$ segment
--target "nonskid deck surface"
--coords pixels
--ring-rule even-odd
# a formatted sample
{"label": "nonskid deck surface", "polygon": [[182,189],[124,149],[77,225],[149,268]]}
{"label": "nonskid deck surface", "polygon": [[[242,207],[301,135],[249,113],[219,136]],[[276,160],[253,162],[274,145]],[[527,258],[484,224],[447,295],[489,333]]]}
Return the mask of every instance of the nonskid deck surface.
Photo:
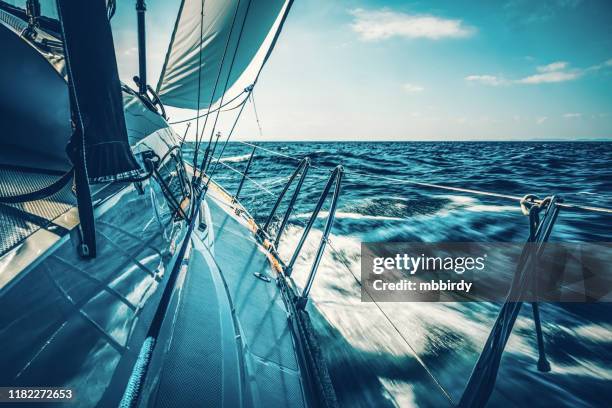
{"label": "nonskid deck surface", "polygon": [[[76,199],[71,191],[71,184],[68,184],[57,193],[41,200],[12,204],[0,204],[0,253],[0,257],[16,246],[39,229],[48,227],[56,218],[76,205]],[[48,174],[43,171],[38,172],[33,168],[26,172],[11,168],[0,164],[0,196],[12,196],[30,193],[47,186],[57,180],[61,176]]]}
{"label": "nonskid deck surface", "polygon": [[[197,233],[205,242],[208,235],[214,243],[209,247],[197,238],[193,240],[192,254],[186,273],[173,330],[162,329],[162,335],[172,337],[164,356],[153,356],[151,372],[159,372],[156,396],[152,396],[156,406],[223,406],[301,407],[306,405],[300,371],[287,313],[279,288],[274,283],[275,274],[265,253],[255,239],[246,221],[235,215],[225,197],[209,192],[207,203],[212,223],[205,231]],[[258,278],[253,273],[259,273],[272,277],[270,283]]]}

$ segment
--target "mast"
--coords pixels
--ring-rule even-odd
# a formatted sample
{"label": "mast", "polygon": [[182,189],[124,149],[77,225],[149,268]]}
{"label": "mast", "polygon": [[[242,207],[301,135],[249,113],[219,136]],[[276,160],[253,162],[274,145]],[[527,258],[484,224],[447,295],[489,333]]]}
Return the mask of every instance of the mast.
{"label": "mast", "polygon": [[145,0],[137,0],[136,3],[137,18],[138,40],[139,68],[139,81],[138,79],[139,92],[141,95],[145,95],[147,91],[146,62],[146,34],[145,19],[146,5]]}

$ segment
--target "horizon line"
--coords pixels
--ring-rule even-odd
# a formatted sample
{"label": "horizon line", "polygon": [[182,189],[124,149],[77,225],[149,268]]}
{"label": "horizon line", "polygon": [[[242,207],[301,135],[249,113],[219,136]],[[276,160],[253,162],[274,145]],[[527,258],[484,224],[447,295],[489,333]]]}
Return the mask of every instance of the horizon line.
{"label": "horizon line", "polygon": [[[341,139],[273,139],[269,138],[261,139],[250,139],[242,138],[232,139],[228,142],[280,142],[293,143],[312,142],[335,143],[341,142],[362,143],[384,143],[427,142],[514,142],[599,142],[612,142],[612,137],[594,138],[583,139],[577,138],[573,139],[563,138],[550,138],[514,139],[389,139],[367,140]],[[185,142],[195,142],[195,140],[185,140]]]}

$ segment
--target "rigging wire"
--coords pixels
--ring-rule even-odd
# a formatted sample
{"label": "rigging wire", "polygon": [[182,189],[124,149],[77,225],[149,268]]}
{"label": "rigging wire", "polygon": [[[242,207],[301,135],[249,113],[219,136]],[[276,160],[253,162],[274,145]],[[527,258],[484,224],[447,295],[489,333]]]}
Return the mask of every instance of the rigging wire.
{"label": "rigging wire", "polygon": [[254,113],[259,132],[259,136],[262,138],[263,138],[263,134],[262,129],[259,118],[255,102],[254,96],[254,92],[251,92],[250,95],[251,101],[253,108]]}
{"label": "rigging wire", "polygon": [[[236,45],[230,64],[229,69],[225,82],[222,95],[221,94],[220,102],[221,106],[223,103],[223,99],[227,90],[235,61],[244,30],[245,25],[248,17],[251,4],[252,0],[249,0],[246,8],[244,18],[241,25],[237,40]],[[205,171],[205,170],[208,165],[208,156],[213,137],[220,114],[218,111],[215,117],[215,121],[214,121],[204,159],[200,166],[200,174]],[[249,91],[250,95],[252,92],[252,87]],[[239,0],[238,5],[240,4],[240,0]]]}
{"label": "rigging wire", "polygon": [[252,143],[241,141],[236,141],[236,143],[238,143],[257,148],[265,151],[277,156],[282,157],[298,162],[301,160],[299,159],[291,156],[272,150],[266,148],[262,146],[256,145]]}
{"label": "rigging wire", "polygon": [[[409,179],[399,179],[385,176],[369,174],[364,172],[352,170],[353,173],[366,177],[381,179],[394,182],[419,186],[429,188],[460,192],[476,195],[488,196],[505,199],[516,201],[521,201],[523,197],[480,190],[463,188],[437,184],[420,182]],[[557,205],[562,208],[612,214],[612,209],[601,207],[590,206],[568,203],[559,202]],[[541,199],[537,202],[540,203]]]}
{"label": "rigging wire", "polygon": [[[292,5],[293,5],[294,0],[288,0],[279,25],[270,44],[263,61],[258,71],[252,84],[249,88],[249,94],[253,90],[267,61],[271,55],[279,37]],[[204,195],[207,193],[210,182],[218,167],[219,162],[223,155],[223,154],[234,131],[238,121],[243,111],[248,98],[245,98],[241,104],[240,109],[222,147],[222,149],[215,163],[213,170],[209,176],[204,189]],[[197,172],[197,169],[193,170]],[[200,178],[202,174],[200,173]]]}
{"label": "rigging wire", "polygon": [[[223,145],[219,155],[215,161],[215,165],[209,176],[206,185],[207,188],[214,174],[215,174],[221,159],[232,135],[234,130],[243,111],[246,104],[246,99],[242,104],[240,109],[226,138]],[[212,158],[211,161],[212,163]]]}
{"label": "rigging wire", "polygon": [[[389,324],[399,336],[411,351],[417,361],[452,406],[455,406],[455,402],[452,397],[425,362],[419,355],[416,350],[411,344],[406,337],[381,306],[372,296],[367,290],[363,291],[363,286],[361,282],[354,273],[343,255],[336,248],[328,237],[327,242],[330,248],[339,261],[350,274],[357,284],[381,313]],[[478,190],[439,185],[430,183],[423,183],[410,180],[404,180],[358,172],[353,173],[397,182],[409,183],[432,188],[440,188],[448,190],[491,196],[501,198],[516,200],[521,200],[521,197]],[[564,204],[570,208],[576,208],[591,211],[612,212],[612,210],[604,208],[575,205],[576,204]],[[246,142],[239,141],[239,143],[267,151],[275,155],[295,160],[298,160],[287,155]],[[222,162],[221,164],[242,175],[271,195],[276,196],[271,191],[249,177]],[[303,227],[305,226],[304,221],[294,218],[294,221]],[[319,169],[323,169],[322,167],[312,166]],[[300,211],[299,207],[295,206],[296,210]]]}
{"label": "rigging wire", "polygon": [[[257,83],[260,76],[266,63],[270,57],[275,46],[294,2],[294,0],[289,0],[286,5],[281,20],[272,40],[261,65],[250,88],[249,92],[251,93]],[[218,162],[222,156],[233,133],[233,131],[244,108],[246,100],[241,105],[240,110],[232,127],[225,141],[212,173],[207,182],[206,187],[209,184],[212,177],[218,166]]]}
{"label": "rigging wire", "polygon": [[[249,91],[250,86],[245,88],[243,92],[234,97],[221,106],[220,106],[209,112],[213,113],[217,111],[223,112],[230,111],[236,109],[240,106],[240,103],[233,107],[226,109],[222,109],[233,102],[240,97],[244,93],[248,93]],[[170,122],[167,123],[171,125],[175,124],[179,124],[190,121],[207,116],[209,113],[203,113],[203,114],[186,119]],[[247,95],[244,99],[248,98],[248,94]]]}
{"label": "rigging wire", "polygon": [[186,137],[192,122],[189,122],[187,125],[186,129],[182,138],[180,142],[180,149],[182,152],[182,148],[186,139]]}
{"label": "rigging wire", "polygon": [[[383,309],[366,290],[365,292],[391,326],[397,333],[411,351],[415,358],[452,406],[456,405],[454,400],[424,361],[418,354],[415,349],[410,343],[406,337]],[[213,170],[213,174],[216,169],[218,164],[222,165],[245,178],[273,197],[276,197],[276,194],[266,187],[252,178],[220,160],[226,145],[232,132],[230,132],[219,157],[216,161],[215,167]],[[362,288],[361,282],[355,275],[350,267],[345,261],[339,252],[333,245],[328,237],[327,242],[334,253],[353,278],[360,288]],[[260,132],[260,136],[262,136],[262,132],[253,97],[252,91],[250,94],[258,127]],[[259,146],[244,142],[247,144],[257,148]],[[210,181],[212,176],[208,178],[207,186]],[[300,211],[299,207],[295,206],[296,210]],[[302,221],[298,220],[301,225],[304,225]]]}
{"label": "rigging wire", "polygon": [[[198,75],[198,82],[197,103],[196,124],[195,133],[196,139],[196,145],[198,141],[199,127],[200,110],[201,96],[201,82],[202,60],[203,27],[204,7],[205,0],[201,0],[201,5],[200,28],[199,54]],[[194,158],[193,156],[194,168],[197,161],[198,149],[196,148],[194,151]],[[182,142],[181,145],[182,148]]]}
{"label": "rigging wire", "polygon": [[[197,153],[199,150],[202,139],[204,135],[208,119],[217,89],[219,81],[223,68],[233,31],[240,6],[241,0],[238,0],[228,35],[225,45],[224,50],[213,88],[208,106],[207,112],[202,130],[199,136],[196,137],[196,141],[194,153],[195,157],[193,165],[194,169],[198,170]],[[210,148],[214,131],[211,134],[210,140],[207,146],[205,156],[205,160]],[[236,46],[237,50],[239,43],[239,39]],[[201,63],[200,68],[201,70]],[[221,103],[222,105],[222,98]]]}

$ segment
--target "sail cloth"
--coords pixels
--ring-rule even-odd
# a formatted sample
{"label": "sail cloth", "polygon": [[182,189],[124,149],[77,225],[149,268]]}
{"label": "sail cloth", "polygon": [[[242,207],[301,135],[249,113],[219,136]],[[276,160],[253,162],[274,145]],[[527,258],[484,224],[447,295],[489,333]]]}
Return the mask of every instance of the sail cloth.
{"label": "sail cloth", "polygon": [[118,180],[138,175],[140,169],[130,149],[125,122],[122,97],[111,30],[107,16],[105,0],[57,0],[58,12],[60,19],[68,70],[71,106],[74,119],[83,130],[87,174],[90,182],[102,182]]}
{"label": "sail cloth", "polygon": [[157,88],[158,94],[165,105],[189,109],[204,109],[215,103],[224,94],[226,82],[228,90],[235,83],[249,66],[271,31],[277,29],[282,20],[279,16],[288,10],[289,0],[183,0]]}

